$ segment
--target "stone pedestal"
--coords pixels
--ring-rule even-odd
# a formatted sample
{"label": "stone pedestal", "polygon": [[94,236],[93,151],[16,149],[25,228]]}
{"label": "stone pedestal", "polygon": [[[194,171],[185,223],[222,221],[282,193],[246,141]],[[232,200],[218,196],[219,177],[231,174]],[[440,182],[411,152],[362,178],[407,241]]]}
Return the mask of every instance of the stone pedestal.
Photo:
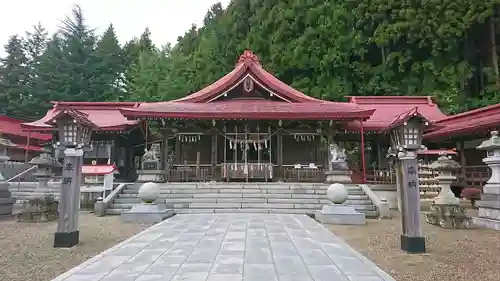
{"label": "stone pedestal", "polygon": [[132,207],[130,211],[125,211],[127,212],[122,213],[121,217],[124,222],[152,223],[157,223],[162,221],[174,215],[173,209],[167,209],[164,204],[148,203],[139,203],[141,204],[136,204]]}
{"label": "stone pedestal", "polygon": [[138,176],[137,182],[164,182],[165,180],[165,171],[161,170],[139,170],[138,172],[137,170]]}
{"label": "stone pedestal", "polygon": [[[9,190],[9,183],[5,182],[7,179],[3,176],[0,170],[0,218],[7,217],[12,215],[13,207],[15,202],[15,198],[12,198],[11,193]],[[10,141],[11,140],[5,139],[0,137],[0,163],[7,161],[10,159],[6,154],[7,153],[6,149],[9,147],[13,147],[17,146]]]}
{"label": "stone pedestal", "polygon": [[9,183],[5,182],[0,182],[0,218],[12,215],[13,207],[16,199],[11,197],[11,193],[9,190]]}
{"label": "stone pedestal", "polygon": [[326,205],[322,207],[322,210],[315,212],[315,219],[324,224],[349,225],[362,225],[366,224],[365,214],[357,212],[354,208],[345,205],[339,204],[332,205]]}
{"label": "stone pedestal", "polygon": [[165,204],[158,204],[154,202],[159,198],[160,192],[159,186],[155,183],[151,182],[147,182],[142,185],[139,190],[138,195],[142,202],[139,204],[135,204],[130,211],[122,213],[121,217],[124,222],[154,223],[160,222],[174,215],[173,209],[167,209]]}
{"label": "stone pedestal", "polygon": [[431,204],[430,208],[430,212],[426,214],[426,222],[446,229],[450,229],[471,228],[473,227],[471,218],[467,217],[465,208],[457,205]]}
{"label": "stone pedestal", "polygon": [[484,227],[497,230],[500,230],[500,139],[496,130],[491,133],[491,138],[481,143],[477,148],[483,150],[487,150],[487,157],[483,159],[483,162],[491,168],[492,174],[490,178],[483,188],[483,193],[480,201],[476,202],[476,206],[478,207],[478,217],[473,218],[474,225],[480,227]]}
{"label": "stone pedestal", "polygon": [[331,170],[325,171],[326,178],[326,182],[329,183],[352,183],[351,174],[351,173],[345,160],[341,160],[343,161],[332,161],[331,164]]}
{"label": "stone pedestal", "polygon": [[343,203],[347,200],[348,196],[348,190],[342,183],[336,183],[329,186],[327,190],[327,197],[332,203],[328,205],[323,206],[321,211],[315,211],[315,218],[320,222],[326,224],[349,225],[361,225],[366,223],[365,215],[356,211],[355,209],[349,206],[343,205]]}

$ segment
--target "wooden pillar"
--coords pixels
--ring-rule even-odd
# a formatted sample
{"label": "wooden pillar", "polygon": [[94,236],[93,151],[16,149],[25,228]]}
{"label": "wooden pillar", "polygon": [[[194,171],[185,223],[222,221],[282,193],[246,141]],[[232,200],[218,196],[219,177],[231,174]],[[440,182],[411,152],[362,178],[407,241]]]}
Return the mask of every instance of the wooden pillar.
{"label": "wooden pillar", "polygon": [[163,157],[162,158],[162,162],[163,168],[166,172],[167,166],[167,161],[169,153],[168,148],[168,135],[165,133],[163,133],[162,136],[162,142],[161,144]]}
{"label": "wooden pillar", "polygon": [[181,157],[181,146],[182,144],[179,138],[179,135],[176,136],[175,145],[175,150],[174,159],[173,163],[180,165],[182,160]]}
{"label": "wooden pillar", "polygon": [[217,138],[218,136],[216,131],[213,131],[212,134],[211,153],[211,160],[212,168],[211,166],[212,179],[215,179],[216,177],[217,165]]}
{"label": "wooden pillar", "polygon": [[276,133],[277,139],[277,158],[278,176],[277,174],[278,181],[283,181],[283,136],[281,131],[279,131]]}
{"label": "wooden pillar", "polygon": [[466,175],[466,163],[465,148],[465,144],[463,140],[459,142],[460,163],[461,165],[461,174],[462,180],[466,187],[467,182]]}
{"label": "wooden pillar", "polygon": [[29,156],[30,143],[31,137],[31,131],[28,132],[26,147],[25,148],[25,163],[28,163],[29,159],[28,160]]}
{"label": "wooden pillar", "polygon": [[365,150],[365,146],[364,129],[363,122],[364,121],[360,120],[360,124],[361,146],[361,156],[363,175],[363,182],[366,183],[367,179],[367,177],[366,172],[367,174],[366,167]]}
{"label": "wooden pillar", "polygon": [[333,169],[332,160],[332,156],[330,152],[330,144],[331,146],[334,142],[334,134],[333,130],[330,130],[329,134],[326,136],[327,140],[327,156],[326,158],[328,167],[328,171],[332,171]]}

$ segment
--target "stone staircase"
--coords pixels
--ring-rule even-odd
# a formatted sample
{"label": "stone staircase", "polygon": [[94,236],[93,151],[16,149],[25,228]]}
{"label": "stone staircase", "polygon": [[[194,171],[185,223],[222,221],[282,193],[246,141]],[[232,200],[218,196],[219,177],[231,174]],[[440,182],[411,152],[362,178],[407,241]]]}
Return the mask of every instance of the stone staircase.
{"label": "stone staircase", "polygon": [[[177,213],[222,213],[226,212],[255,213],[289,213],[312,214],[317,210],[321,209],[323,205],[329,202],[326,198],[326,184],[299,183],[165,183],[160,185],[161,194],[158,203],[165,203]],[[108,207],[107,214],[119,214],[130,209],[135,204],[139,203],[138,192],[140,184],[127,185],[123,190]],[[372,218],[377,217],[378,213],[376,208],[368,197],[358,185],[347,185],[349,191],[348,204],[360,212],[365,213],[367,217]]]}

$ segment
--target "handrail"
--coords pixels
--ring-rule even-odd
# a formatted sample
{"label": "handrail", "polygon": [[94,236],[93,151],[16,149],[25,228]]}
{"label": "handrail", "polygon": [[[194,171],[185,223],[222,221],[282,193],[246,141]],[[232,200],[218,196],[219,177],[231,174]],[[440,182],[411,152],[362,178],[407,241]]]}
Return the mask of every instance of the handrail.
{"label": "handrail", "polygon": [[31,167],[24,171],[5,181],[6,182],[10,182],[15,179],[20,177],[26,173],[38,167],[36,164],[35,166]]}
{"label": "handrail", "polygon": [[383,219],[387,218],[391,218],[390,208],[386,199],[382,198],[380,198],[372,191],[368,185],[364,184],[358,184],[358,185],[369,198],[376,207],[378,209],[379,217],[379,218]]}
{"label": "handrail", "polygon": [[97,216],[104,216],[109,205],[123,190],[127,185],[131,185],[131,183],[121,183],[107,196],[104,198],[98,198],[98,200],[94,205],[94,214]]}

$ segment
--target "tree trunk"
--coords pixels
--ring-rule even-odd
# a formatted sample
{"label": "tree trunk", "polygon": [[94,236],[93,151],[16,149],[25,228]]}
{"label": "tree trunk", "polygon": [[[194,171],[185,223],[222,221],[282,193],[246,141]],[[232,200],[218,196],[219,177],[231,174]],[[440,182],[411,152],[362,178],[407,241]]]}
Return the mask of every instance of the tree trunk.
{"label": "tree trunk", "polygon": [[492,66],[494,70],[496,82],[496,86],[500,88],[500,73],[498,63],[498,59],[496,41],[496,34],[495,17],[495,13],[492,13],[494,14],[490,17],[489,24],[490,38],[491,48],[490,53]]}

